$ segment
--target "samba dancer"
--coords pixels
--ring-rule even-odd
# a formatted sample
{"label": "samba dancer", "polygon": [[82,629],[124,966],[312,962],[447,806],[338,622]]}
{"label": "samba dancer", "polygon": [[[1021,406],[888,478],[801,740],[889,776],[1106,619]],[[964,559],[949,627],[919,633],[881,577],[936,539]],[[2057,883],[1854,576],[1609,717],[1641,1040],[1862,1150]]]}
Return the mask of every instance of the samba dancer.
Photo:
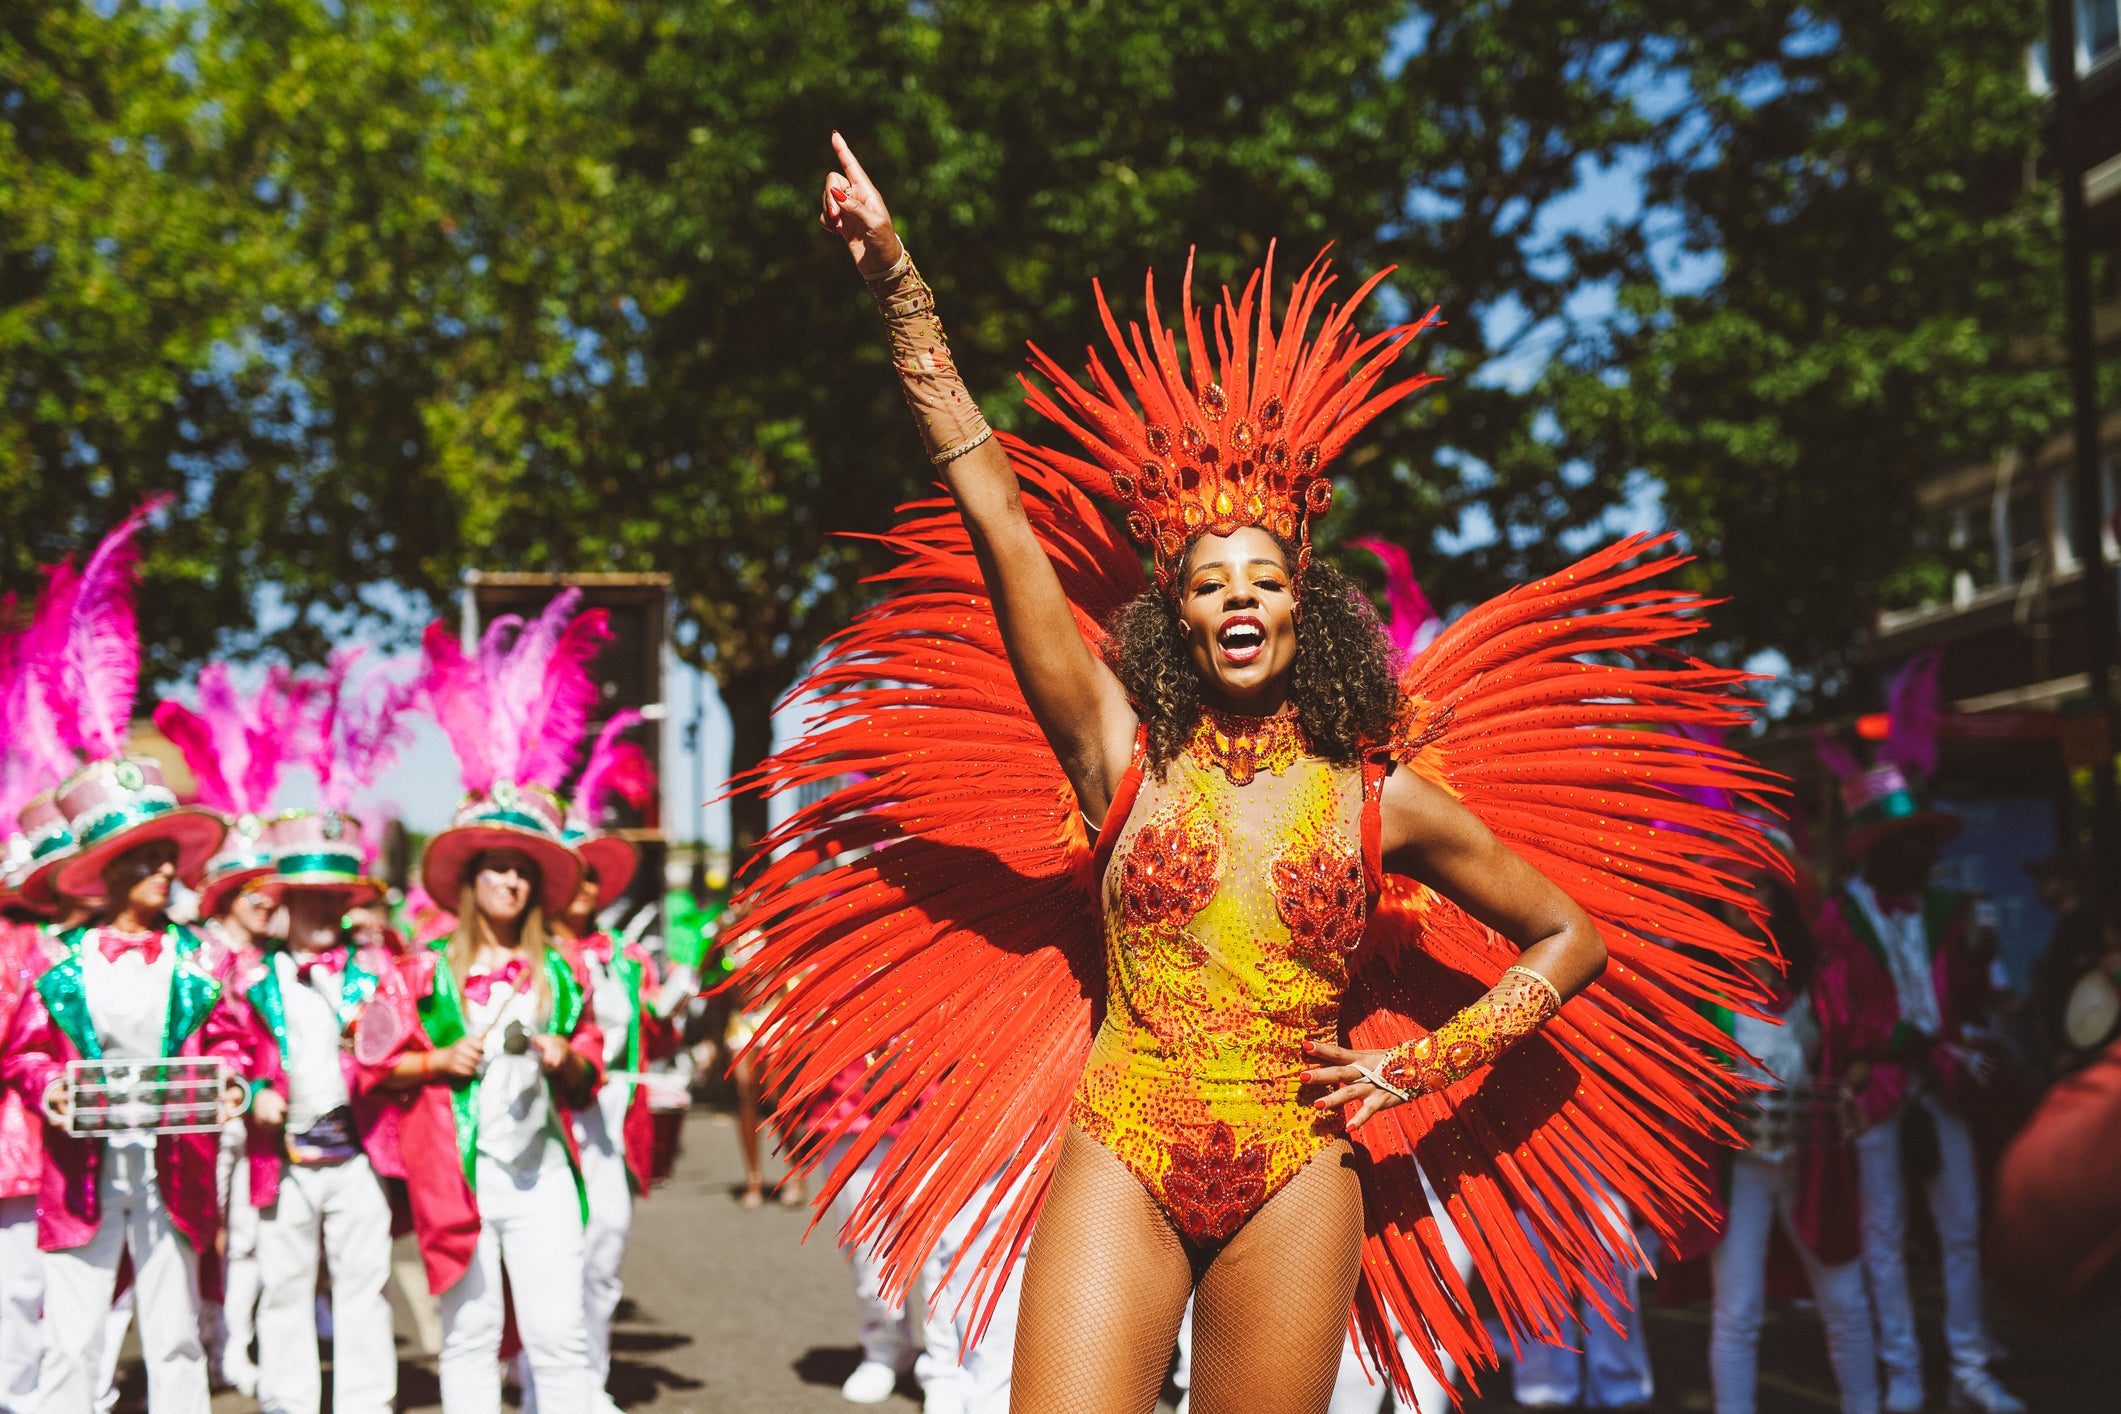
{"label": "samba dancer", "polygon": [[[1405,1383],[1387,1316],[1426,1324],[1457,1363],[1494,1360],[1473,1313],[1424,1255],[1439,1248],[1410,1156],[1416,1149],[1513,1327],[1550,1333],[1556,1301],[1618,1280],[1579,1175],[1593,1165],[1654,1220],[1692,1199],[1674,1149],[1687,1131],[1710,1131],[1736,1084],[1699,1062],[1688,998],[1750,993],[1751,981],[1713,961],[1761,949],[1666,892],[1718,892],[1724,863],[1758,855],[1757,830],[1731,813],[1686,806],[1684,848],[1648,823],[1673,817],[1658,783],[1694,776],[1758,793],[1758,781],[1731,753],[1670,750],[1640,723],[1743,721],[1736,675],[1695,663],[1653,674],[1572,659],[1625,635],[1658,642],[1691,630],[1685,596],[1630,588],[1664,566],[1624,567],[1654,542],[1633,539],[1461,619],[1398,681],[1389,642],[1347,581],[1313,556],[1308,528],[1333,495],[1322,469],[1360,427],[1429,380],[1379,381],[1428,320],[1364,340],[1338,305],[1312,330],[1327,276],[1307,271],[1276,329],[1271,271],[1218,310],[1212,346],[1188,300],[1189,377],[1161,325],[1114,339],[1140,412],[1101,366],[1088,389],[1036,354],[1055,391],[1030,402],[1085,445],[1087,459],[993,440],[951,363],[934,304],[871,182],[838,137],[820,221],[843,240],[879,303],[907,400],[956,506],[909,510],[895,595],[843,634],[807,689],[833,700],[824,726],[765,765],[775,788],[836,773],[849,781],[778,831],[753,889],[766,942],[739,985],[787,992],[760,1034],[784,1103],[802,1106],[864,1055],[875,1133],[919,1104],[860,1203],[855,1223],[876,1220],[901,1288],[981,1183],[1018,1193],[978,1263],[989,1301],[1035,1214],[1013,1370],[1017,1410],[1145,1410],[1155,1401],[1187,1297],[1197,1291],[1194,1410],[1322,1410],[1333,1386],[1352,1303],[1373,1355]],[[1112,495],[1153,552],[1158,586],[1149,593],[1087,495]],[[1509,1207],[1536,1208],[1546,1245],[1576,1261],[1541,1283]],[[874,1147],[864,1133],[825,1181],[827,1199]],[[1684,969],[1636,929],[1690,944]],[[1631,1037],[1625,1058],[1589,1036],[1610,1026]],[[1549,1157],[1530,1170],[1500,1159],[1529,1143]],[[1589,996],[1612,945],[1621,964]],[[1388,925],[1356,954],[1373,914]]]}

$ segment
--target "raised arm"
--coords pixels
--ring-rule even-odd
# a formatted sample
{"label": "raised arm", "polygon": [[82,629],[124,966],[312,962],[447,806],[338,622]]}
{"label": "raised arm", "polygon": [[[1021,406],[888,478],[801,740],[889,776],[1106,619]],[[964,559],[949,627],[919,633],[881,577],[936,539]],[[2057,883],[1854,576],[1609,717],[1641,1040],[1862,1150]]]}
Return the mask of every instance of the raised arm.
{"label": "raised arm", "polygon": [[1307,1073],[1307,1080],[1341,1087],[1317,1102],[1322,1109],[1360,1103],[1352,1125],[1413,1095],[1438,1091],[1488,1065],[1550,1020],[1564,1001],[1597,980],[1606,965],[1606,949],[1591,918],[1566,893],[1503,843],[1450,793],[1407,769],[1387,778],[1381,802],[1381,851],[1386,868],[1429,886],[1521,949],[1518,961],[1491,990],[1431,1034],[1389,1051],[1361,1052],[1337,1046],[1312,1046],[1312,1053],[1331,1063]]}
{"label": "raised arm", "polygon": [[1101,823],[1133,749],[1137,719],[1117,679],[1083,639],[1055,570],[1039,544],[1019,498],[1016,475],[954,367],[931,293],[896,235],[883,200],[844,140],[835,132],[831,139],[842,170],[826,179],[820,221],[844,241],[884,315],[894,365],[927,449],[964,515],[1014,673],[1030,707],[1091,821]]}

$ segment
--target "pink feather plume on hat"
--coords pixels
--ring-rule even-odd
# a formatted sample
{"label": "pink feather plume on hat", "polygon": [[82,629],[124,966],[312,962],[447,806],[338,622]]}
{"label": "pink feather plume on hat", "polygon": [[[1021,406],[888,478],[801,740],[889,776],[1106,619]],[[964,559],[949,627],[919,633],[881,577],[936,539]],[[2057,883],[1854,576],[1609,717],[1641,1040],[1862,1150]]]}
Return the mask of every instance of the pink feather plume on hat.
{"label": "pink feather plume on hat", "polygon": [[1879,762],[1897,765],[1911,778],[1927,777],[1935,771],[1939,754],[1939,735],[1944,715],[1939,678],[1943,649],[1934,648],[1912,656],[1895,675],[1888,689],[1889,733],[1876,754]]}
{"label": "pink feather plume on hat", "polygon": [[334,812],[348,813],[355,793],[372,785],[412,737],[409,717],[424,690],[417,675],[402,681],[395,674],[402,660],[382,661],[356,676],[354,671],[366,649],[355,647],[334,651],[325,680],[319,685],[321,700],[310,760],[319,782],[321,807]]}
{"label": "pink feather plume on hat", "polygon": [[285,666],[271,666],[255,694],[246,698],[236,686],[228,665],[217,663],[202,669],[197,680],[198,706],[195,710],[173,700],[162,700],[153,711],[155,724],[179,751],[197,781],[196,801],[227,815],[266,814],[271,810],[284,767],[302,755],[315,728],[308,711],[321,686],[314,681],[297,679]]}
{"label": "pink feather plume on hat", "polygon": [[591,829],[599,823],[604,798],[614,796],[637,808],[648,802],[656,787],[656,771],[645,750],[636,743],[619,740],[623,734],[645,720],[640,712],[629,709],[615,714],[600,730],[575,788],[574,803],[581,817]]}
{"label": "pink feather plume on hat", "polygon": [[134,602],[135,572],[139,553],[135,538],[149,517],[175,499],[165,493],[144,502],[100,542],[77,576],[68,562],[61,562],[48,588],[65,603],[64,636],[57,673],[47,680],[47,688],[62,695],[51,704],[66,743],[92,762],[121,754],[126,746],[137,689],[140,650]]}
{"label": "pink feather plume on hat", "polygon": [[465,790],[483,794],[502,780],[556,789],[572,767],[598,693],[587,666],[611,635],[602,609],[574,614],[582,596],[577,588],[564,590],[532,621],[513,615],[500,615],[486,628],[473,655],[467,657],[446,620],[430,624],[422,640],[426,662],[423,685],[435,715],[457,754]]}

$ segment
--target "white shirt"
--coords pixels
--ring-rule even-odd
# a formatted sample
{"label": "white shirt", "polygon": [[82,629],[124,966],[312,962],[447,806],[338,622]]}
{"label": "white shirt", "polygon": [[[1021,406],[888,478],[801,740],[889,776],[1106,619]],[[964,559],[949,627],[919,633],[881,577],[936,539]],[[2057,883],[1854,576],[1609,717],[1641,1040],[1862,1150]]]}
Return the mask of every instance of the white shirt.
{"label": "white shirt", "polygon": [[286,1133],[301,1135],[329,1113],[351,1102],[341,1062],[341,1029],[338,1006],[344,973],[316,967],[308,984],[298,980],[299,963],[292,951],[277,951],[271,956],[281,990],[286,1026],[286,1068],[289,1094]]}
{"label": "white shirt", "polygon": [[[174,940],[164,934],[156,961],[148,964],[144,948],[131,948],[112,962],[101,950],[102,928],[87,932],[81,943],[84,999],[105,1059],[160,1059],[177,959]],[[142,1151],[136,1178],[143,1183],[152,1179],[155,1136],[149,1132],[113,1135],[106,1142],[108,1149],[134,1149]],[[120,1162],[112,1167],[113,1179],[131,1168]]]}
{"label": "white shirt", "polygon": [[1921,908],[1887,914],[1871,887],[1861,877],[1851,880],[1847,887],[1880,939],[1893,980],[1901,1020],[1929,1037],[1941,1031],[1941,1014],[1935,988],[1924,920]]}
{"label": "white shirt", "polygon": [[555,1142],[549,1093],[536,1046],[513,1056],[504,1049],[507,1030],[513,1021],[534,1035],[538,1030],[537,978],[526,972],[520,991],[496,985],[483,1003],[466,998],[467,1035],[486,1037],[480,1065],[478,1152],[519,1174],[566,1163],[565,1149]]}
{"label": "white shirt", "polygon": [[[616,967],[619,954],[615,951],[611,963],[601,965],[593,957],[588,959],[593,981],[594,1016],[603,1034],[606,1071],[625,1068],[631,1026],[635,1018],[636,998],[627,988]],[[604,1132],[593,1137],[600,1147],[610,1147],[611,1137],[620,1133],[632,1092],[630,1084],[606,1083],[596,1096],[595,1109],[599,1112]]]}
{"label": "white shirt", "polygon": [[1772,1087],[1755,1099],[1758,1117],[1748,1127],[1752,1157],[1779,1163],[1807,1137],[1812,1113],[1808,1091],[1821,1038],[1807,994],[1799,994],[1782,1014],[1781,1024],[1744,1014],[1733,1015],[1733,1041],[1761,1063],[1741,1066],[1746,1077]]}

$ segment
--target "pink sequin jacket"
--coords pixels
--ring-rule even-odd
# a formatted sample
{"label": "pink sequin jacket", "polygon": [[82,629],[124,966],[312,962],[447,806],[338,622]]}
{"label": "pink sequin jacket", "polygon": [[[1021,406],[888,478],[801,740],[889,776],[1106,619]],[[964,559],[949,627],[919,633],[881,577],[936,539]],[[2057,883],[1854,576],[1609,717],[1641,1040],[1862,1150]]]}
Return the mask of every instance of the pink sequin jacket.
{"label": "pink sequin jacket", "polygon": [[[0,1083],[41,1114],[42,1097],[70,1060],[87,1057],[95,1047],[93,1027],[79,984],[80,964],[70,944],[51,939],[12,1020],[0,1062]],[[243,1068],[252,1052],[251,1015],[207,969],[196,935],[178,927],[170,932],[179,957],[166,1028],[165,1053],[175,1057],[220,1056]],[[44,1127],[39,1190],[39,1246],[49,1251],[79,1247],[92,1239],[101,1221],[98,1180],[105,1147],[103,1139],[73,1137],[50,1125]],[[212,1254],[220,1227],[216,1169],[219,1134],[164,1135],[156,1143],[156,1181],[173,1223],[201,1256]],[[206,1262],[201,1281],[214,1293],[219,1269]]]}
{"label": "pink sequin jacket", "polygon": [[[0,1198],[35,1196],[41,1185],[43,1161],[43,1118],[22,1096],[11,1088],[0,1091]],[[37,926],[0,921],[0,1038],[8,1035],[24,996],[29,993],[46,962],[46,938]]]}
{"label": "pink sequin jacket", "polygon": [[[284,1077],[286,1023],[277,970],[268,965],[271,954],[246,949],[232,973],[232,986],[244,999],[253,1017],[251,1049],[255,1058],[247,1068],[255,1075],[277,1066]],[[363,1152],[378,1178],[405,1177],[398,1135],[398,1111],[363,1072],[349,1046],[341,1049],[340,1062]],[[263,1209],[275,1203],[285,1167],[285,1138],[280,1128],[268,1128],[253,1121],[246,1126],[251,1205]],[[348,1026],[396,970],[396,959],[384,946],[356,947],[346,961],[342,1015]],[[274,1087],[287,1094],[284,1081]]]}
{"label": "pink sequin jacket", "polygon": [[1821,1077],[1837,1081],[1857,1059],[1871,1062],[1871,1077],[1859,1099],[1859,1110],[1866,1125],[1890,1116],[1905,1102],[1918,1076],[1926,1076],[1949,1104],[1966,1102],[1974,1081],[1950,1046],[1965,1041],[1967,1028],[1981,1022],[1993,998],[1986,969],[1965,947],[1970,902],[1965,896],[1932,890],[1922,900],[1931,964],[1931,981],[1937,995],[1941,1025],[1937,1037],[1927,1037],[1903,1021],[1891,970],[1861,908],[1844,891],[1825,903],[1816,930],[1823,961],[1836,964],[1838,986],[1814,989],[1822,1034]]}

